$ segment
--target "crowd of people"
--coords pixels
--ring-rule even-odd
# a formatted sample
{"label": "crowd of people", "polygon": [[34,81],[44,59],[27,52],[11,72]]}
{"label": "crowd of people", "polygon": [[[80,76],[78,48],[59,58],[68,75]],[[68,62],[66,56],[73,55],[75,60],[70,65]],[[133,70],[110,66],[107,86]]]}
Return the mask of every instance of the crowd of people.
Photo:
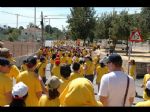
{"label": "crowd of people", "polygon": [[[1,44],[0,53],[0,107],[13,107],[17,106],[28,107],[38,107],[36,106],[45,107],[49,107],[56,106],[54,107],[73,106],[97,106],[101,107],[106,106],[132,106],[136,95],[135,81],[136,79],[136,64],[134,59],[129,62],[130,67],[129,74],[127,74],[122,66],[123,61],[121,55],[114,53],[108,54],[102,58],[100,53],[94,52],[100,48],[95,46],[91,47],[83,47],[75,46],[77,47],[68,46],[64,46],[42,47],[38,50],[34,56],[30,56],[25,60],[23,60],[22,66],[18,68],[15,64],[15,61],[9,49],[5,48]],[[149,103],[150,95],[150,65],[147,65],[147,73],[144,77],[143,82],[144,92],[143,94],[144,102],[139,102],[134,106],[150,106],[150,101]],[[50,75],[47,79],[46,74],[46,70],[47,64],[50,64]],[[94,77],[98,88],[98,93],[95,93],[94,92]],[[99,100],[96,100],[95,95],[96,94],[99,96]]]}

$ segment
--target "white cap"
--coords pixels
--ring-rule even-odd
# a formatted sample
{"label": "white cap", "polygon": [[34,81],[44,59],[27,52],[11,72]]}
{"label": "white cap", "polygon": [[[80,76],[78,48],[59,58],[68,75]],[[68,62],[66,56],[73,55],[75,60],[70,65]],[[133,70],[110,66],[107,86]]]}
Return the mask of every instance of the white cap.
{"label": "white cap", "polygon": [[108,57],[106,56],[100,60],[100,63],[104,63],[106,65],[108,61]]}
{"label": "white cap", "polygon": [[18,96],[18,97],[22,97],[26,95],[28,91],[28,87],[22,82],[20,82],[16,84],[13,86],[12,94],[14,98],[15,97]]}
{"label": "white cap", "polygon": [[150,80],[148,80],[146,84],[146,88],[150,90]]}

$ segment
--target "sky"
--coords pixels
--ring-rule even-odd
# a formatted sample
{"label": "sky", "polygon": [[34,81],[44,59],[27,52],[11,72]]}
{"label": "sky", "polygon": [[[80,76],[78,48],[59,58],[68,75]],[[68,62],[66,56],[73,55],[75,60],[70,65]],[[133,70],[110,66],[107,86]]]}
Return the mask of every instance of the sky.
{"label": "sky", "polygon": [[[62,30],[64,27],[65,29],[68,24],[66,21],[67,21],[67,15],[71,14],[70,13],[70,8],[72,7],[35,7],[37,8],[33,7],[0,7],[0,26],[6,25],[9,26],[13,27],[17,27],[17,14],[19,14],[18,19],[18,27],[21,26],[23,26],[25,29],[27,25],[32,22],[33,24],[34,22],[35,8],[36,10],[36,25],[40,27],[41,16],[41,12],[43,12],[43,14],[44,18],[48,18],[46,19],[44,19],[44,25],[49,25],[49,23],[52,27],[56,27]],[[129,14],[138,13],[140,13],[141,9],[141,7],[94,7],[95,11],[96,11],[96,15],[100,16],[102,13],[107,12],[109,12],[108,13],[113,11],[113,9],[119,13],[120,12],[123,10],[128,10],[129,12]],[[48,19],[49,17],[51,19]]]}

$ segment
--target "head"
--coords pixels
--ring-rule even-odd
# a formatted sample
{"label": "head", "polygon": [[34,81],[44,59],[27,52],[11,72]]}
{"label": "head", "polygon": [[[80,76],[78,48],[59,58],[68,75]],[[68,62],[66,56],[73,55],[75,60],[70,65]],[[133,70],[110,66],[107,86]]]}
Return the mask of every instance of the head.
{"label": "head", "polygon": [[10,105],[10,107],[18,107],[16,106],[21,107],[27,106],[25,104],[25,101],[28,95],[28,89],[27,85],[22,82],[20,82],[18,83],[13,86],[12,93],[13,99]]}
{"label": "head", "polygon": [[59,88],[61,84],[61,80],[57,77],[55,76],[50,77],[46,82],[46,85],[48,89],[49,100],[50,99],[54,99],[58,97],[59,97],[60,93],[58,92],[58,88]]}
{"label": "head", "polygon": [[76,62],[74,62],[72,66],[73,71],[77,72],[77,70],[78,72],[80,68],[80,64]]}
{"label": "head", "polygon": [[34,68],[36,66],[37,62],[37,58],[36,58],[32,56],[31,56],[27,58],[27,67],[30,69]]}
{"label": "head", "polygon": [[150,97],[150,79],[149,79],[146,84],[146,88],[145,91],[148,97]]}
{"label": "head", "polygon": [[149,73],[150,75],[150,64],[147,64],[147,73]]}
{"label": "head", "polygon": [[11,56],[10,50],[7,48],[1,48],[0,51],[0,57],[10,58]]}
{"label": "head", "polygon": [[106,56],[104,57],[99,61],[100,65],[102,68],[106,66],[108,61],[108,57]]}
{"label": "head", "polygon": [[23,64],[27,64],[27,60],[23,60]]}
{"label": "head", "polygon": [[131,60],[129,63],[129,64],[134,65],[135,65],[135,60]]}
{"label": "head", "polygon": [[73,80],[66,86],[66,87],[62,94],[60,96],[60,104],[63,106],[98,106],[98,104],[96,100],[95,101],[94,90],[92,83],[87,79],[85,78],[77,78]]}
{"label": "head", "polygon": [[0,57],[0,72],[5,73],[9,73],[11,68],[11,65],[8,59],[3,57]]}
{"label": "head", "polygon": [[107,65],[110,72],[113,71],[120,71],[122,67],[122,61],[123,63],[121,56],[118,54],[111,54],[108,58]]}
{"label": "head", "polygon": [[66,79],[70,77],[71,71],[71,69],[69,65],[61,65],[60,68],[60,73],[62,77]]}
{"label": "head", "polygon": [[55,60],[55,65],[58,66],[60,65],[60,60]]}
{"label": "head", "polygon": [[43,56],[40,57],[40,62],[45,62],[45,57]]}

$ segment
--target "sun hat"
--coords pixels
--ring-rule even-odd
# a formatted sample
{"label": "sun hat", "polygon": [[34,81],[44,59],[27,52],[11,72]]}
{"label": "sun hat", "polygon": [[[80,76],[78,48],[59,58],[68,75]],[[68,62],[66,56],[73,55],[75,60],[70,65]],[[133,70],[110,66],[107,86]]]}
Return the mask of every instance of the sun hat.
{"label": "sun hat", "polygon": [[49,89],[57,89],[60,85],[62,82],[58,77],[54,76],[51,77],[47,80],[45,84],[47,85]]}

